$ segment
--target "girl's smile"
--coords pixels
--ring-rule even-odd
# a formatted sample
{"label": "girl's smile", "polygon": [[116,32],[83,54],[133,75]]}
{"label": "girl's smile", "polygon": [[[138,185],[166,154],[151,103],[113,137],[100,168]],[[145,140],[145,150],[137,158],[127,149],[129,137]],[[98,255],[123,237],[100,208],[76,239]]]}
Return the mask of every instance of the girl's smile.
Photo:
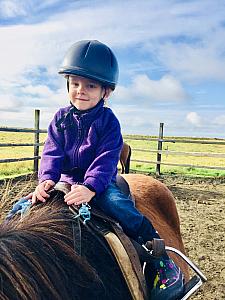
{"label": "girl's smile", "polygon": [[102,85],[98,82],[97,81],[79,76],[73,75],[74,76],[69,76],[68,81],[69,79],[69,94],[70,100],[75,107],[79,110],[86,110],[91,108],[97,105],[97,104],[102,98],[106,98],[108,97],[110,93],[110,89],[102,87]]}

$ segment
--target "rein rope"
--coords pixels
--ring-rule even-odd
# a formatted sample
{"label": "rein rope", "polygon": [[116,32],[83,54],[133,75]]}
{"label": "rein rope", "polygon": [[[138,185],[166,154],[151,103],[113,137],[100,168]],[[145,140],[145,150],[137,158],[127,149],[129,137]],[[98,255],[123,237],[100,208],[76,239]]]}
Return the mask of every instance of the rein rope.
{"label": "rein rope", "polygon": [[0,275],[0,289],[2,293],[3,291],[3,279],[1,273]]}
{"label": "rein rope", "polygon": [[[74,215],[72,223],[73,232],[74,248],[76,252],[78,248],[79,250],[78,254],[79,253],[82,253],[81,248],[82,250],[82,242],[81,244],[82,238],[82,231],[81,222],[89,232],[95,237],[105,250],[111,258],[112,256],[112,254],[110,250],[106,245],[101,238],[102,237],[104,237],[104,232],[100,230],[100,227],[92,222],[88,222],[87,223],[87,219],[82,220],[83,218],[82,214],[80,213],[80,209],[76,208],[78,207],[74,205],[69,206],[69,208]],[[75,245],[76,235],[75,225],[73,221],[78,220],[79,232],[79,247],[78,247]],[[90,209],[92,208],[88,208],[89,212],[88,216],[90,213]],[[115,223],[115,221],[109,218],[109,219]],[[99,215],[97,214],[96,214],[92,212],[95,215]],[[90,217],[89,219],[88,221],[90,221]],[[83,210],[82,208],[81,213]]]}
{"label": "rein rope", "polygon": [[[82,256],[82,245],[81,241],[82,235],[81,228],[80,219],[74,217],[72,222],[72,226],[73,242],[73,247],[75,252],[79,254],[78,255]],[[77,220],[78,232],[77,231],[75,227],[75,219]],[[78,243],[76,242],[77,240],[78,242]]]}
{"label": "rein rope", "polygon": [[[77,220],[78,230],[78,235],[77,232],[75,229],[75,224],[76,223],[72,222],[73,243],[74,247],[74,251],[78,253],[81,257],[82,255],[82,245],[81,240],[82,236],[81,225],[81,221],[80,217],[84,218],[83,219],[83,224],[85,225],[88,220],[89,222],[91,215],[90,211],[91,207],[86,203],[82,203],[82,206],[79,208],[78,213],[77,215],[73,217],[73,220]],[[79,242],[77,243],[74,241],[78,240]]]}

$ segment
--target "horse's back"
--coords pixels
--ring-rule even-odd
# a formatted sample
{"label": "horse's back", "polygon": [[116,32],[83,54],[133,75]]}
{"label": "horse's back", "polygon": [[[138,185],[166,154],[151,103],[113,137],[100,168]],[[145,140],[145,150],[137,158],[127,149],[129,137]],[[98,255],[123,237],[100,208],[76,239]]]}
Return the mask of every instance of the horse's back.
{"label": "horse's back", "polygon": [[166,222],[176,230],[180,230],[180,226],[179,219],[174,198],[170,190],[161,182],[149,176],[138,174],[128,174],[123,176],[128,182],[131,189],[131,193],[135,196],[137,208],[141,210],[146,215],[150,214],[154,219],[154,216],[159,214],[165,218]]}
{"label": "horse's back", "polygon": [[[123,176],[129,184],[132,193],[135,198],[136,206],[146,217],[150,219],[153,224],[155,228],[159,233],[160,237],[164,239],[167,246],[173,247],[185,253],[184,247],[181,235],[180,228],[180,223],[174,197],[168,188],[161,182],[149,176],[140,174],[127,174]],[[188,270],[186,264],[182,260],[175,256],[171,255],[175,261],[179,264],[185,274],[186,280],[188,277]]]}

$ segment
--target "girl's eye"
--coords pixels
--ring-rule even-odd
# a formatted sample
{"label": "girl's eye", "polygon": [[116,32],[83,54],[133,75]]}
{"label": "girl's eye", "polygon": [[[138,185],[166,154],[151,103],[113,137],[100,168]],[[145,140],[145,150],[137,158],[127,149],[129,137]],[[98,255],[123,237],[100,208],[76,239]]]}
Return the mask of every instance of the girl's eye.
{"label": "girl's eye", "polygon": [[70,85],[73,87],[77,87],[79,84],[75,82],[70,82]]}
{"label": "girl's eye", "polygon": [[88,87],[92,89],[93,88],[95,88],[95,85],[93,84],[89,84]]}

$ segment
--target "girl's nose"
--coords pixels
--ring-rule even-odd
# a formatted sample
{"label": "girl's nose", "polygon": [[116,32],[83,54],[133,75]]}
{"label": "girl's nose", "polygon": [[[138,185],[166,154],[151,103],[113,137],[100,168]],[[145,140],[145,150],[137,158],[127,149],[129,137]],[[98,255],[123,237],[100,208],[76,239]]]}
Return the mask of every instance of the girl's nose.
{"label": "girl's nose", "polygon": [[80,93],[82,93],[86,90],[85,89],[83,84],[79,84],[77,91]]}

